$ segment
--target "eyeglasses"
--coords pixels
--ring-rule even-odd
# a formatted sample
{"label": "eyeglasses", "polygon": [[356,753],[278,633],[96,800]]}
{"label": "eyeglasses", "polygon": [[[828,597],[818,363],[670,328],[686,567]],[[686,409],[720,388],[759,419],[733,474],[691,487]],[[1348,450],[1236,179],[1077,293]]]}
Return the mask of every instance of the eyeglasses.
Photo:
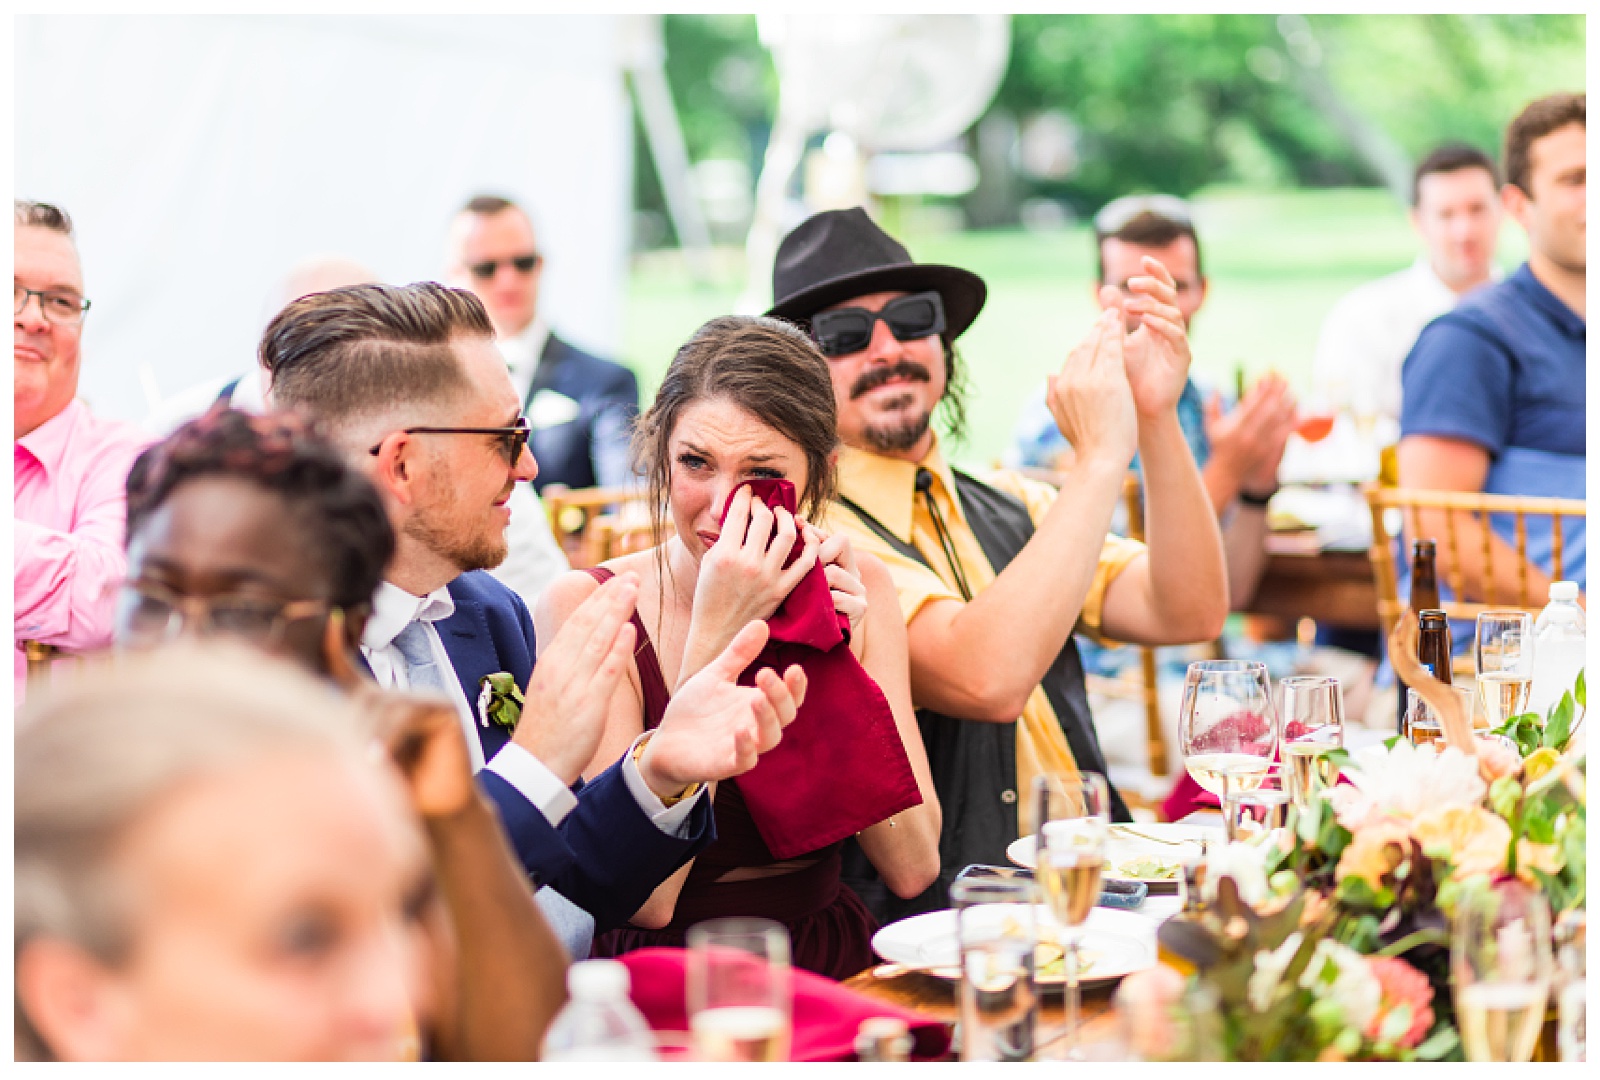
{"label": "eyeglasses", "polygon": [[535,253],[500,260],[488,260],[470,265],[468,269],[473,276],[482,280],[492,279],[502,265],[508,264],[521,274],[530,274],[542,263],[542,255]]}
{"label": "eyeglasses", "polygon": [[824,356],[837,357],[863,350],[870,343],[876,322],[880,320],[887,324],[896,339],[903,342],[917,340],[941,333],[947,328],[941,295],[933,290],[898,298],[886,304],[876,313],[857,307],[841,308],[818,313],[811,318],[812,335]]}
{"label": "eyeglasses", "polygon": [[[502,427],[437,427],[421,426],[402,429],[404,434],[478,434],[497,435],[501,437],[502,452],[506,455],[508,464],[514,467],[519,460],[531,436],[531,427],[526,417],[519,416],[514,425]],[[380,453],[382,442],[369,448],[369,453],[374,456]]]}
{"label": "eyeglasses", "polygon": [[1093,218],[1093,227],[1098,237],[1104,238],[1119,231],[1140,215],[1149,214],[1165,219],[1177,225],[1193,228],[1192,212],[1188,203],[1178,197],[1162,194],[1127,196],[1114,200],[1103,207]]}
{"label": "eyeglasses", "polygon": [[14,315],[22,314],[30,297],[38,296],[42,316],[52,324],[64,326],[80,325],[92,303],[71,291],[57,290],[33,290],[14,283]]}
{"label": "eyeglasses", "polygon": [[181,595],[154,581],[129,579],[121,583],[116,620],[117,638],[133,645],[155,644],[173,639],[186,627],[201,635],[228,635],[263,645],[277,645],[290,622],[328,614],[332,609],[326,602],[313,600],[279,601],[237,596],[192,597]]}

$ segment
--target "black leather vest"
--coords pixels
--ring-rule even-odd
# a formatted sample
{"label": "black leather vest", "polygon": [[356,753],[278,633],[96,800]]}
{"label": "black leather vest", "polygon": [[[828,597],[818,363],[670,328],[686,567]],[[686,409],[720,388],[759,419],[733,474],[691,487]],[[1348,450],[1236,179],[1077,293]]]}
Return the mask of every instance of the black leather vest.
{"label": "black leather vest", "polygon": [[[916,713],[942,812],[942,829],[939,844],[941,872],[937,881],[917,897],[905,901],[889,891],[854,839],[844,849],[843,878],[861,897],[881,924],[949,906],[948,888],[959,872],[969,864],[1010,865],[1005,849],[1018,838],[1018,800],[1032,795],[1017,788],[1016,723],[965,720],[922,709]],[[963,515],[997,576],[1033,537],[1034,528],[1025,503],[958,470],[953,470]],[[1106,774],[1105,759],[1098,743],[1086,695],[1084,671],[1071,635],[1041,681],[1080,770]],[[895,550],[928,566],[928,560],[851,500],[838,500]],[[1114,821],[1131,821],[1128,809],[1108,777]]]}

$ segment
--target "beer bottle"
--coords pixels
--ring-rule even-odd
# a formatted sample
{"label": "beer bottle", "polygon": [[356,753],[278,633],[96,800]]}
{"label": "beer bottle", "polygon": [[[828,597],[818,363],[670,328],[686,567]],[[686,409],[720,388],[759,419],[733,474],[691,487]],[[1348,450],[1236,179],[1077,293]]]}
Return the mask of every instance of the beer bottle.
{"label": "beer bottle", "polygon": [[1420,627],[1417,649],[1417,661],[1440,681],[1446,684],[1451,684],[1451,640],[1446,612],[1438,609],[1420,611],[1419,618]]}
{"label": "beer bottle", "polygon": [[[1418,539],[1413,542],[1411,565],[1409,606],[1411,611],[1418,614],[1420,624],[1420,613],[1425,610],[1438,610],[1440,601],[1436,569],[1436,542],[1432,539]],[[1397,730],[1404,734],[1404,722],[1407,703],[1407,685],[1397,675]]]}

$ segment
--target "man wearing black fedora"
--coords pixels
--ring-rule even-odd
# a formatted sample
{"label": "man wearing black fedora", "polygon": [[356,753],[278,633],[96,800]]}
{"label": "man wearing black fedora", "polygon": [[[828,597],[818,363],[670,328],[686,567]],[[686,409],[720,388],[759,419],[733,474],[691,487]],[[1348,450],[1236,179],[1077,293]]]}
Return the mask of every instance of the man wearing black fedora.
{"label": "man wearing black fedora", "polygon": [[[1046,773],[1107,772],[1086,697],[1073,630],[1116,641],[1164,645],[1209,640],[1219,634],[1228,609],[1227,579],[1217,522],[1175,414],[1191,358],[1171,276],[1152,258],[1049,380],[1049,409],[1078,454],[1059,491],[1009,472],[982,481],[949,466],[929,420],[941,408],[946,436],[960,437],[965,378],[953,343],[975,320],[987,296],[983,280],[961,268],[913,262],[908,252],[858,208],[814,214],[783,240],[775,262],[773,315],[804,325],[829,361],[840,418],[839,495],[828,524],[886,562],[894,578],[908,629],[912,691],[944,815],[940,879],[919,898],[902,902],[882,886],[858,851],[848,853],[845,876],[881,921],[947,906],[947,888],[961,868],[974,863],[1005,865],[1007,844],[1034,831],[1033,778]],[[1147,546],[1109,534],[1110,520],[1135,450],[1142,456],[1147,496]],[[1112,816],[1128,821],[1127,807],[1112,789]]]}

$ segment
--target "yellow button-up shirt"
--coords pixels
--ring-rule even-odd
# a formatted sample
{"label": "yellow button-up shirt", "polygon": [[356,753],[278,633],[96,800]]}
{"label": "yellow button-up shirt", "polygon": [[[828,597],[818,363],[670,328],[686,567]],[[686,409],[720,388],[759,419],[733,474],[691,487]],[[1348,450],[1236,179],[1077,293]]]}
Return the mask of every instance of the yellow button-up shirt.
{"label": "yellow button-up shirt", "polygon": [[[927,558],[927,565],[903,555],[863,523],[850,509],[836,503],[829,509],[828,529],[847,533],[857,550],[869,552],[885,563],[895,583],[904,619],[909,624],[929,600],[963,600],[925,501],[918,498],[914,483],[919,468],[927,468],[936,479],[929,490],[941,513],[973,596],[991,585],[996,575],[963,513],[952,474],[935,440],[924,459],[914,463],[847,447],[840,452],[838,492],[866,510],[894,535]],[[1019,836],[1033,833],[1032,778],[1046,771],[1075,776],[1077,768],[1058,719],[1042,687],[1035,687],[1018,721],[1017,742]],[[1076,628],[1098,638],[1105,591],[1111,580],[1145,548],[1141,543],[1108,534]],[[1058,494],[1052,487],[1006,470],[984,478],[990,485],[1023,501],[1035,526],[1043,519]]]}

